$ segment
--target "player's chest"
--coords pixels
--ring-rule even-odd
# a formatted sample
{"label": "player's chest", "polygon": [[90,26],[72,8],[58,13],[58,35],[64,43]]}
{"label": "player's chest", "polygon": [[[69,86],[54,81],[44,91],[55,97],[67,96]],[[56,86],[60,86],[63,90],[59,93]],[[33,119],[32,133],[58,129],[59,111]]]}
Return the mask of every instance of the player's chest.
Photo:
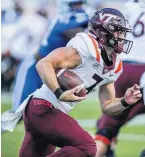
{"label": "player's chest", "polygon": [[83,80],[85,85],[85,86],[89,92],[98,88],[98,86],[111,82],[114,80],[115,75],[114,71],[115,67],[110,69],[106,69],[104,65],[100,63],[96,62],[97,61],[92,59],[88,60],[87,60],[82,66],[77,69],[76,70],[76,71],[80,76]]}

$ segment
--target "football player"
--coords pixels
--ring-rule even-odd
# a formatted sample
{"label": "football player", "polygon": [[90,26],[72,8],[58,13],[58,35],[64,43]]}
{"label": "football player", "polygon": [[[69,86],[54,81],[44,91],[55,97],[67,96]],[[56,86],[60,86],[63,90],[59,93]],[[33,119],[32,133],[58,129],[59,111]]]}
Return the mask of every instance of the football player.
{"label": "football player", "polygon": [[[19,66],[16,76],[13,95],[13,102],[12,107],[13,111],[16,111],[19,106],[27,96],[37,89],[41,87],[42,83],[42,82],[35,68],[36,63],[42,58],[44,57],[56,48],[66,46],[67,42],[77,33],[83,31],[86,27],[87,29],[88,20],[88,16],[85,12],[83,8],[83,4],[85,3],[85,0],[60,0],[58,4],[59,15],[53,20],[48,29],[43,39],[40,47],[38,51],[35,55],[27,57]],[[66,6],[63,9],[62,6]]]}
{"label": "football player", "polygon": [[88,96],[82,97],[75,96],[75,92],[80,89],[80,85],[64,92],[59,85],[56,76],[55,69],[70,69],[76,73],[83,81],[88,93],[92,93],[92,89],[96,91],[99,87],[99,99],[101,106],[103,112],[108,115],[115,115],[127,109],[139,100],[143,96],[140,92],[140,87],[136,84],[127,89],[123,97],[117,98],[115,95],[114,83],[122,72],[122,62],[119,55],[121,53],[129,53],[132,46],[132,41],[126,39],[126,34],[131,31],[128,22],[122,13],[116,9],[108,8],[97,10],[90,19],[89,24],[89,33],[79,33],[69,41],[66,47],[56,49],[42,59],[36,64],[36,68],[41,78],[44,83],[41,88],[35,91],[18,109],[24,111],[25,136],[21,147],[19,157],[27,157],[46,156],[45,152],[50,144],[52,144],[61,148],[49,157],[56,157],[60,156],[67,157],[95,157],[97,151],[95,143],[91,136],[71,117],[67,113],[74,108],[78,101],[84,100]]}
{"label": "football player", "polygon": [[[144,42],[145,44],[145,4],[144,4],[140,1],[130,1],[126,4],[127,10],[127,15],[130,20],[130,24],[132,25],[132,33],[130,37],[134,42],[135,43],[132,48],[131,52],[127,55],[122,56],[123,60],[123,73],[117,81],[115,82],[116,96],[121,97],[123,96],[126,89],[130,87],[134,84],[139,84],[142,89],[142,92],[144,92],[144,100],[145,98],[145,92],[143,88],[145,88],[145,80],[143,76],[143,74],[145,71],[145,55],[144,51],[145,47]],[[97,126],[98,131],[96,133],[95,139],[96,141],[100,151],[101,157],[106,151],[106,157],[115,157],[115,152],[113,151],[114,147],[110,147],[111,141],[113,146],[116,143],[114,139],[115,139],[119,132],[121,127],[123,127],[126,123],[137,115],[144,113],[145,113],[145,107],[144,105],[145,103],[142,98],[137,104],[133,105],[121,114],[117,116],[112,116],[102,115],[98,121]],[[136,12],[134,15],[134,10],[136,10]]]}

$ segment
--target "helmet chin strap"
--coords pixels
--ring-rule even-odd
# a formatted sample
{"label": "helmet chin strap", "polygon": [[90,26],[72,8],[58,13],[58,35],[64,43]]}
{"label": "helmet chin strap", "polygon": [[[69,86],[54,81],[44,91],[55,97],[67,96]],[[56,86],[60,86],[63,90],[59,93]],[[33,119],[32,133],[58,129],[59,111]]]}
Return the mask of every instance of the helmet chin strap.
{"label": "helmet chin strap", "polygon": [[114,49],[111,47],[109,47],[105,45],[103,46],[107,54],[109,60],[111,61],[112,59],[112,54],[114,53]]}
{"label": "helmet chin strap", "polygon": [[[109,67],[113,65],[113,63],[112,56],[108,55],[104,47],[102,45],[101,51],[101,55],[104,62],[107,67]],[[113,53],[112,52],[112,54],[113,54]],[[110,57],[109,58],[109,56],[110,56]]]}

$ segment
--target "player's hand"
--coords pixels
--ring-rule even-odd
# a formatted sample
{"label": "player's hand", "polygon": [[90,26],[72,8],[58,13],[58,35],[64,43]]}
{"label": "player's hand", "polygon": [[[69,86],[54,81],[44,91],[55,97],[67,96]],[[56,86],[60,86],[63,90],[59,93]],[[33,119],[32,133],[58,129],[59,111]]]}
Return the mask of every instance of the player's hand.
{"label": "player's hand", "polygon": [[130,105],[131,105],[137,102],[142,96],[140,89],[140,87],[136,84],[132,87],[127,89],[125,94],[124,97],[125,101]]}
{"label": "player's hand", "polygon": [[82,88],[81,84],[80,86],[76,86],[76,87],[70,90],[65,91],[59,98],[59,100],[67,102],[73,102],[82,100],[86,99],[86,95],[85,97],[80,97],[75,95],[76,92],[77,94],[78,89],[79,91],[81,87]]}

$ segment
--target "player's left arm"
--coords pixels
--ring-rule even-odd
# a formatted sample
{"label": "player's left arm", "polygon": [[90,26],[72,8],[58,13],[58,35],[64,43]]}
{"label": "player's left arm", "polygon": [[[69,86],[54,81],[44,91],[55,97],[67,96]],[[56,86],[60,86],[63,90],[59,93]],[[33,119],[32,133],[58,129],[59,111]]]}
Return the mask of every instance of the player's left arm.
{"label": "player's left arm", "polygon": [[140,87],[136,84],[130,88],[127,89],[125,94],[123,98],[116,98],[115,94],[115,90],[114,83],[115,82],[104,85],[101,86],[99,92],[99,98],[102,109],[103,112],[107,115],[116,115],[118,114],[127,108],[131,105],[137,102],[142,96],[142,95],[140,91]]}

